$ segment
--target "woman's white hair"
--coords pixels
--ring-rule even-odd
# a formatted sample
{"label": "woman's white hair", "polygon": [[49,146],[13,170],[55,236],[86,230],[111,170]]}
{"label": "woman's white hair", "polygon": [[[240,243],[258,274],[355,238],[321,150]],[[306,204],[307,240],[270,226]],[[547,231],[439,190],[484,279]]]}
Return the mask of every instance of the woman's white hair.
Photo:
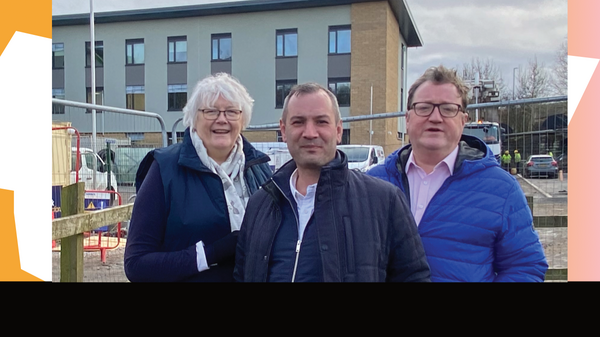
{"label": "woman's white hair", "polygon": [[183,109],[183,122],[184,126],[193,129],[198,111],[198,109],[205,107],[213,107],[220,95],[242,111],[243,130],[250,124],[254,100],[249,94],[244,86],[234,77],[226,73],[216,73],[218,74],[208,76],[197,83],[191,96]]}

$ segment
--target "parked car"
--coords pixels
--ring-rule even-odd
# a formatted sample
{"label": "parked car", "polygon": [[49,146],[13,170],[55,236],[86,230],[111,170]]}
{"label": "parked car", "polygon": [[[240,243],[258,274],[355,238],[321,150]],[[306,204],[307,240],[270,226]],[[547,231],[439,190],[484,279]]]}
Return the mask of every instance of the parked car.
{"label": "parked car", "polygon": [[567,173],[568,165],[567,153],[563,153],[556,160],[558,164],[558,169],[563,171],[563,173]]}
{"label": "parked car", "polygon": [[367,172],[372,166],[383,163],[385,159],[383,148],[381,146],[371,145],[338,145],[337,148],[345,153],[348,157],[348,165],[349,169],[354,169],[363,172]]}
{"label": "parked car", "polygon": [[545,176],[549,178],[557,178],[558,174],[558,163],[554,160],[552,156],[548,155],[531,155],[528,159],[524,167],[524,176],[527,178],[531,177],[536,176],[540,177]]}

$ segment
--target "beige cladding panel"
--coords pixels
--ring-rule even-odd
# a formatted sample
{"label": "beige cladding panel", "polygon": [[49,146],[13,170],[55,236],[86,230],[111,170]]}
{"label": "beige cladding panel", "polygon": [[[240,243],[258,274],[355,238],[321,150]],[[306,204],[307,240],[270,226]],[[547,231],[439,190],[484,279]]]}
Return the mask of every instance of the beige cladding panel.
{"label": "beige cladding panel", "polygon": [[[400,37],[398,24],[387,1],[352,4],[352,47],[351,70],[352,91],[351,116],[369,115],[371,109],[371,86],[372,88],[372,110],[373,114],[398,111],[398,64]],[[390,118],[377,120],[351,123],[351,142],[355,144],[369,144],[369,133],[372,125],[373,134],[371,138],[372,144],[383,146],[386,155],[399,147],[401,142],[397,140],[397,118]]]}

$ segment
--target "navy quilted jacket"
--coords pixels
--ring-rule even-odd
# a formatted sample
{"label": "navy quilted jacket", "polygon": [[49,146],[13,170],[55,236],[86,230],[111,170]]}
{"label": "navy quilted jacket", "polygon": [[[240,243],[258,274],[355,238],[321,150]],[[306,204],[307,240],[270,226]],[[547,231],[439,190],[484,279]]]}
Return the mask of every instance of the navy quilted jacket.
{"label": "navy quilted jacket", "polygon": [[[453,175],[447,179],[432,199],[425,212],[418,228],[432,273],[431,280],[441,282],[459,281],[464,282],[512,281],[519,282],[542,282],[548,266],[543,249],[538,236],[532,225],[533,220],[523,192],[515,178],[500,168],[490,149],[480,140],[474,137],[462,135]],[[405,165],[412,147],[408,145],[390,155],[383,164],[371,169],[368,174],[393,183],[401,188],[410,201],[410,195],[405,170]]]}
{"label": "navy quilted jacket", "polygon": [[[202,272],[198,272],[196,256],[196,242],[201,241],[208,247],[231,232],[226,200],[221,179],[202,163],[192,143],[189,128],[186,128],[183,142],[150,152],[140,165],[137,173],[136,184],[140,189],[133,209],[124,260],[126,274],[129,280],[137,282],[210,282],[233,281],[234,259],[222,262]],[[244,144],[243,149],[246,159],[244,177],[250,193],[255,193],[272,174],[268,164],[269,157],[256,149],[243,137]]]}
{"label": "navy quilted jacket", "polygon": [[[338,151],[339,157],[322,168],[316,191],[313,219],[318,243],[317,250],[319,254],[322,280],[328,282],[430,282],[430,273],[422,246],[406,201],[401,192],[389,183],[367,176],[363,173],[347,169],[347,158],[343,152]],[[288,202],[276,182],[288,183],[297,164],[292,160],[279,169],[249,200],[244,220],[238,239],[234,277],[236,281],[261,282],[268,280],[269,266],[277,233],[284,220],[283,204]]]}

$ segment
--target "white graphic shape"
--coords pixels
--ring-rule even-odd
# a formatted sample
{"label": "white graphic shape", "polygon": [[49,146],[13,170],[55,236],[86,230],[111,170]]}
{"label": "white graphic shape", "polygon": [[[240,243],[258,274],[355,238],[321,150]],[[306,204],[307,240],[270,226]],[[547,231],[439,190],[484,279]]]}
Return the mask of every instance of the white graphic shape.
{"label": "white graphic shape", "polygon": [[52,169],[51,160],[51,83],[51,39],[19,32],[15,33],[0,57],[0,150],[1,158],[0,173],[0,188],[14,191],[14,211],[21,269],[45,281],[52,281],[51,222],[51,173]]}
{"label": "white graphic shape", "polygon": [[598,63],[599,59],[572,56],[568,55],[568,95],[569,99],[568,106],[568,123],[569,123],[582,97]]}

